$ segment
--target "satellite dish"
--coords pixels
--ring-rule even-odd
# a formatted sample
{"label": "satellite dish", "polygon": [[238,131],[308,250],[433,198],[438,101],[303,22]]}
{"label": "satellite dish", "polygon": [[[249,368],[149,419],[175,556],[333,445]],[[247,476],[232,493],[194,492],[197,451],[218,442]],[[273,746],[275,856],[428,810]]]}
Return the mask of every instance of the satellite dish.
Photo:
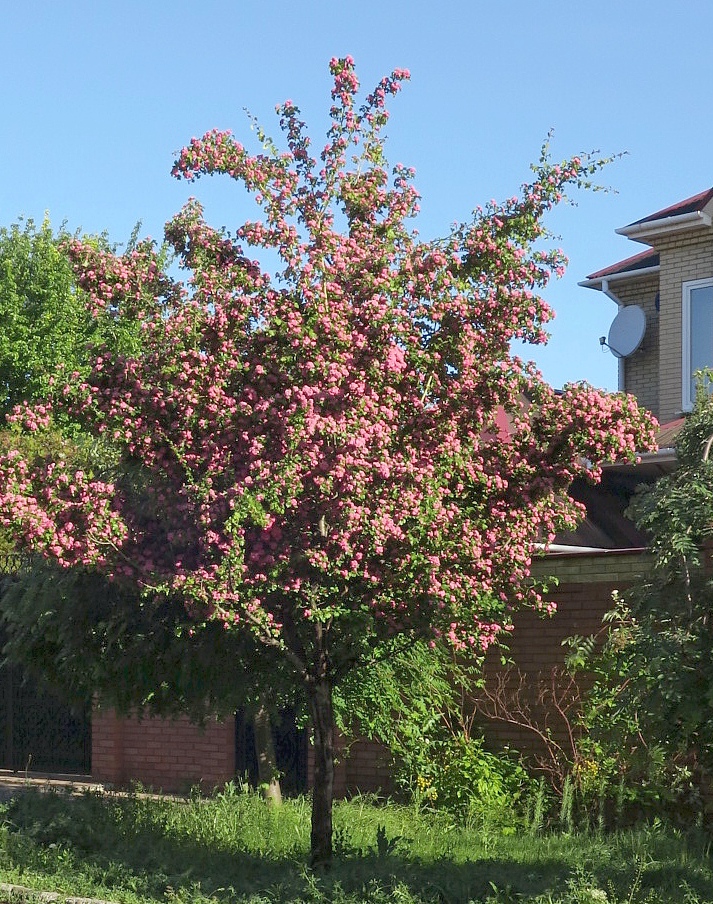
{"label": "satellite dish", "polygon": [[612,323],[609,331],[607,345],[615,356],[619,358],[626,358],[633,354],[640,346],[644,336],[646,327],[646,318],[645,313],[639,305],[629,305],[621,308]]}

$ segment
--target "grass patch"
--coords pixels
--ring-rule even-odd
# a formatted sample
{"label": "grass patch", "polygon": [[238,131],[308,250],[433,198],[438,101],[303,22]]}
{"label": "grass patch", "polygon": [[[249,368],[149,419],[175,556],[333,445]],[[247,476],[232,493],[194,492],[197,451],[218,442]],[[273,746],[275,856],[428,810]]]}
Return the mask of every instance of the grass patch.
{"label": "grass patch", "polygon": [[479,901],[495,904],[630,904],[665,902],[713,903],[713,863],[709,836],[702,830],[683,834],[658,823],[612,834],[528,835],[513,836],[457,824],[448,814],[420,812],[414,808],[361,797],[335,805],[335,864],[329,876],[315,876],[306,867],[309,843],[309,800],[289,800],[279,809],[268,808],[257,795],[234,787],[207,799],[196,796],[186,801],[92,794],[76,795],[27,789],[0,812],[0,880],[9,883],[132,904],[140,902],[243,902],[251,904],[393,902],[404,904],[456,904]]}

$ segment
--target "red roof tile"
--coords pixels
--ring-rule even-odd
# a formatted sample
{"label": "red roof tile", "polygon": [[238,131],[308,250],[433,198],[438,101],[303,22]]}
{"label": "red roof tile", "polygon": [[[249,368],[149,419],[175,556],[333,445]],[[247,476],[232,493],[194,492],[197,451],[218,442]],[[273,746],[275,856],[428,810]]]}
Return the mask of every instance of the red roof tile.
{"label": "red roof tile", "polygon": [[705,207],[713,198],[713,188],[709,188],[700,193],[683,200],[627,225],[632,226],[642,223],[650,222],[697,211],[702,211]]}
{"label": "red roof tile", "polygon": [[685,418],[682,417],[659,426],[657,437],[657,443],[660,449],[675,447],[675,441],[685,422]]}
{"label": "red roof tile", "polygon": [[598,279],[617,274],[628,272],[635,272],[638,270],[659,265],[659,253],[651,250],[647,250],[618,262],[589,275],[586,279]]}

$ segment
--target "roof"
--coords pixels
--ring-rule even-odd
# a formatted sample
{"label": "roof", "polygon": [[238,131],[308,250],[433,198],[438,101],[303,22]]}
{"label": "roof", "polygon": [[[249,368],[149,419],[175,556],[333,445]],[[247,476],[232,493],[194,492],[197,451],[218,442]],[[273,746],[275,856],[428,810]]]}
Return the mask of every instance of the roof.
{"label": "roof", "polygon": [[675,446],[675,441],[685,422],[685,417],[681,417],[659,426],[657,437],[657,443],[660,451]]}
{"label": "roof", "polygon": [[667,219],[673,216],[678,216],[691,213],[702,212],[713,198],[713,187],[703,191],[684,200],[676,203],[636,221],[623,228],[627,229],[633,226],[646,223],[652,223],[659,220]]}
{"label": "roof", "polygon": [[[616,230],[617,234],[623,235],[631,240],[652,245],[657,238],[674,233],[713,227],[713,186],[690,197],[666,207]],[[606,281],[647,275],[658,271],[660,262],[658,252],[650,249],[594,272],[578,284],[581,286],[601,290],[610,295]]]}
{"label": "roof", "polygon": [[617,234],[623,235],[635,241],[639,241],[645,244],[652,244],[652,240],[665,235],[694,229],[709,228],[713,225],[713,187],[699,193],[633,222],[626,226],[615,230]]}
{"label": "roof", "polygon": [[646,250],[588,275],[586,280],[600,280],[606,277],[616,276],[624,274],[630,274],[634,275],[637,271],[659,266],[660,258],[659,253],[652,250]]}

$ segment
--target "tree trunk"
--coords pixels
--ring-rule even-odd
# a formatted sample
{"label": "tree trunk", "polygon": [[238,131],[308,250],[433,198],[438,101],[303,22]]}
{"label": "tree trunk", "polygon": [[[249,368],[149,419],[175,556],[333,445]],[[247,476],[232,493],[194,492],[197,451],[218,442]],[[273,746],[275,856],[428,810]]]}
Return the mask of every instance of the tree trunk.
{"label": "tree trunk", "polygon": [[311,718],[315,759],[311,827],[311,867],[319,869],[330,869],[332,857],[332,813],[334,770],[334,725],[331,681],[326,673],[326,669],[320,669],[321,673],[307,682],[308,704]]}
{"label": "tree trunk", "polygon": [[254,727],[255,748],[258,768],[258,785],[263,796],[269,805],[281,805],[282,799],[269,712],[262,698],[253,719]]}

